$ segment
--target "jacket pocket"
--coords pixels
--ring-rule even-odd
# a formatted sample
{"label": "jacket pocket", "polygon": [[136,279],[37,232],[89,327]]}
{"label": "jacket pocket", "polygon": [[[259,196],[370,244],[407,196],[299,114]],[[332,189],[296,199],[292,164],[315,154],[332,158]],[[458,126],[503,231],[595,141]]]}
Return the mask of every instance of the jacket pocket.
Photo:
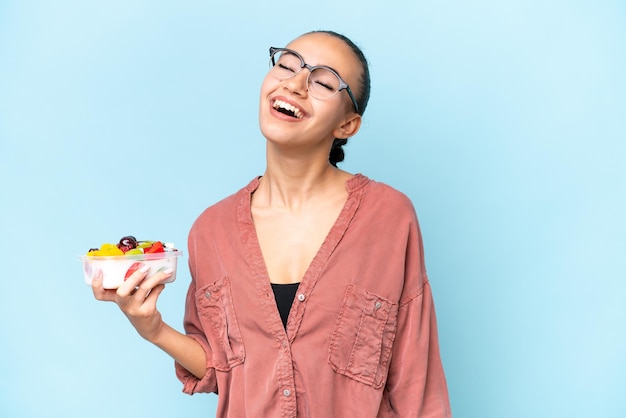
{"label": "jacket pocket", "polygon": [[201,288],[196,291],[196,302],[201,322],[212,352],[212,365],[216,370],[227,371],[244,362],[245,356],[244,346],[233,304],[229,277],[225,277]]}
{"label": "jacket pocket", "polygon": [[398,305],[384,298],[352,284],[347,288],[335,327],[331,336],[329,351],[329,363],[336,372],[376,388],[381,388],[385,383],[389,366],[391,351],[395,337],[397,320]]}

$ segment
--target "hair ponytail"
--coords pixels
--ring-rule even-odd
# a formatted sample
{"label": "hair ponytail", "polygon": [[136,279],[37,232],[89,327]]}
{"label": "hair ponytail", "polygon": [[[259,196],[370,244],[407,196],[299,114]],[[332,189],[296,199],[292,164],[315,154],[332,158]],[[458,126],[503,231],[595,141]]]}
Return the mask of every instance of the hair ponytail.
{"label": "hair ponytail", "polygon": [[337,163],[341,162],[345,159],[345,154],[343,148],[343,146],[347,144],[348,139],[334,139],[329,156],[329,162],[335,167],[337,167]]}

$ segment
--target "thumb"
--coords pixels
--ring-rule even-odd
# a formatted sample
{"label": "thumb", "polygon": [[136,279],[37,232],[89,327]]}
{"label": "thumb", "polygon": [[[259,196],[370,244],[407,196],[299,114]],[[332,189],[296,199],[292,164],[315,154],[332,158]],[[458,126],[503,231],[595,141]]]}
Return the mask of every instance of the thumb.
{"label": "thumb", "polygon": [[91,284],[92,289],[94,296],[97,300],[106,301],[113,301],[115,294],[115,290],[109,289],[104,289],[103,284],[103,276],[102,272],[100,268],[96,268],[93,274]]}

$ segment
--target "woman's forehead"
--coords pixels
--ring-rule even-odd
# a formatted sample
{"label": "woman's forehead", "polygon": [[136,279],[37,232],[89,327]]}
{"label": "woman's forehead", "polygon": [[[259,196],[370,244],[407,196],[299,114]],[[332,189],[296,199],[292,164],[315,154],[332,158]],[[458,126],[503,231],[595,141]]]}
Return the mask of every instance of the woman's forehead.
{"label": "woman's forehead", "polygon": [[302,36],[294,40],[287,45],[287,48],[292,49],[299,53],[309,65],[348,66],[356,64],[356,58],[348,46],[344,41],[331,35],[323,33],[310,33]]}
{"label": "woman's forehead", "polygon": [[313,66],[320,65],[328,66],[339,72],[341,76],[350,84],[350,82],[355,83],[356,74],[359,74],[361,69],[359,61],[349,46],[341,39],[325,33],[310,33],[297,38],[288,44],[287,48],[291,49],[297,52],[302,56],[306,63]]}

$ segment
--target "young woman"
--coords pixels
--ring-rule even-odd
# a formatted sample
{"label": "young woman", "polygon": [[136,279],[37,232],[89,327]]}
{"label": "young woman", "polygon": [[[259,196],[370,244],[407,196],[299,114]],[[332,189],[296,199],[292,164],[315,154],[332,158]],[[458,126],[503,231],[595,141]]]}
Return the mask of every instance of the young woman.
{"label": "young woman", "polygon": [[261,87],[259,121],[267,145],[265,173],[238,192],[207,209],[195,222],[189,234],[188,249],[192,279],[187,296],[184,335],[165,324],[155,306],[168,271],[146,278],[143,269],[138,271],[117,290],[104,290],[99,279],[93,280],[95,298],[116,302],[142,337],[168,352],[176,361],[176,372],[187,393],[218,392],[218,417],[451,417],[446,383],[439,353],[434,306],[425,268],[420,231],[413,206],[406,196],[388,186],[338,169],[335,164],[343,159],[342,144],[359,130],[369,96],[369,70],[363,54],[350,40],[334,32],[310,32],[292,41],[286,48],[270,48],[270,69]]}

